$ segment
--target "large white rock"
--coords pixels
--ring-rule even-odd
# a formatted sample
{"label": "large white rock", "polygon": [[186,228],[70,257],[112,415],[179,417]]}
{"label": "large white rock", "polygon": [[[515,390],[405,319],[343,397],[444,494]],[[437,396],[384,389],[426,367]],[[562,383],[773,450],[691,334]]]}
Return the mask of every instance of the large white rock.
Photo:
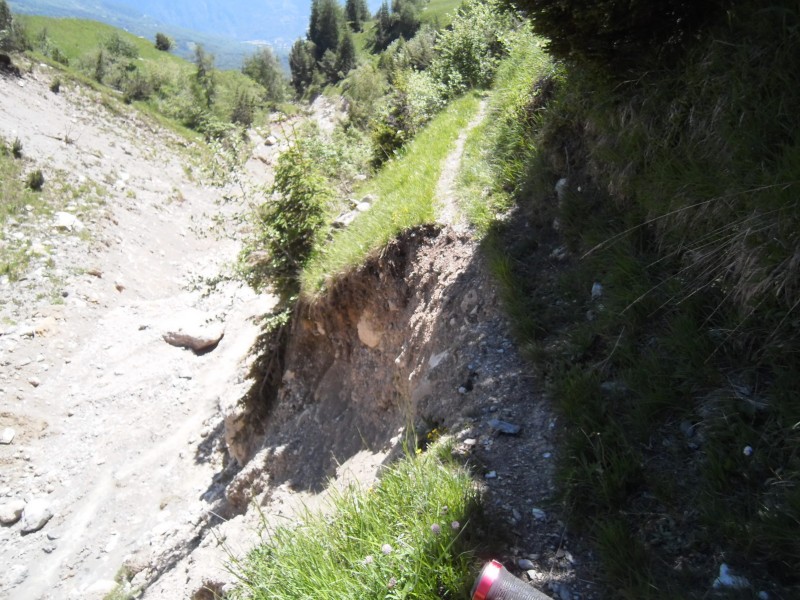
{"label": "large white rock", "polygon": [[4,525],[10,525],[16,523],[20,519],[25,508],[25,502],[20,499],[15,499],[1,505],[0,506],[0,523]]}
{"label": "large white rock", "polygon": [[8,427],[3,429],[0,435],[0,444],[7,445],[11,444],[15,437],[16,433],[13,428]]}
{"label": "large white rock", "polygon": [[73,214],[65,212],[57,212],[55,215],[54,228],[61,230],[80,232],[84,230],[85,228],[84,224]]}
{"label": "large white rock", "polygon": [[53,514],[48,502],[42,499],[37,499],[26,504],[23,514],[21,529],[22,533],[31,533],[39,530],[46,525],[48,521],[52,518]]}

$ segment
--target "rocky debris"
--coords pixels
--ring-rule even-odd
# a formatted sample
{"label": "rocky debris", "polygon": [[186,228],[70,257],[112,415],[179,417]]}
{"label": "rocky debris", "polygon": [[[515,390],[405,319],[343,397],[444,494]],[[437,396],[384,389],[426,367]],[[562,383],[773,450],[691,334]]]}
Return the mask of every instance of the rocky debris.
{"label": "rocky debris", "polygon": [[347,227],[354,222],[360,212],[354,210],[343,213],[336,218],[332,223],[332,227],[336,229],[342,229]]}
{"label": "rocky debris", "polygon": [[504,434],[509,435],[515,435],[519,434],[521,430],[521,426],[505,421],[497,419],[491,419],[488,423],[490,427]]}
{"label": "rocky debris", "polygon": [[751,586],[750,581],[744,577],[739,575],[735,575],[728,565],[724,563],[722,563],[719,568],[719,576],[713,581],[713,589],[722,589],[726,588],[731,589],[746,589]]}
{"label": "rocky debris", "polygon": [[35,499],[25,505],[21,526],[21,532],[24,534],[36,532],[43,528],[52,517],[53,513],[48,502],[42,499]]}
{"label": "rocky debris", "polygon": [[602,284],[598,282],[594,282],[591,289],[591,300],[597,300],[603,297],[603,288]]}
{"label": "rocky debris", "polygon": [[19,498],[1,505],[0,506],[0,524],[5,525],[11,525],[19,521],[25,508],[25,502]]}
{"label": "rocky debris", "polygon": [[211,324],[188,329],[180,329],[173,331],[169,331],[163,334],[164,341],[173,346],[187,348],[197,353],[206,351],[215,348],[224,336],[224,328],[218,324]]}
{"label": "rocky debris", "polygon": [[366,346],[373,349],[377,348],[380,344],[383,334],[377,323],[379,322],[370,311],[365,311],[359,320],[357,326],[358,339]]}
{"label": "rocky debris", "polygon": [[99,580],[86,589],[83,596],[86,600],[102,600],[117,589],[119,586],[114,580]]}
{"label": "rocky debris", "polygon": [[276,145],[277,143],[278,145],[278,140],[275,136],[271,135],[268,135],[265,139],[264,144],[271,147]]}
{"label": "rocky debris", "polygon": [[3,429],[2,433],[0,435],[0,444],[5,445],[10,445],[13,441],[16,435],[16,431],[12,428],[8,427]]}
{"label": "rocky debris", "polygon": [[7,589],[15,587],[23,582],[27,579],[29,572],[28,567],[23,565],[13,565],[2,575],[2,583],[5,584],[0,587]]}
{"label": "rocky debris", "polygon": [[81,233],[85,229],[85,225],[73,214],[66,212],[55,212],[53,228],[64,231]]}
{"label": "rocky debris", "polygon": [[546,512],[538,508],[532,508],[531,511],[532,515],[536,521],[546,521],[547,517]]}

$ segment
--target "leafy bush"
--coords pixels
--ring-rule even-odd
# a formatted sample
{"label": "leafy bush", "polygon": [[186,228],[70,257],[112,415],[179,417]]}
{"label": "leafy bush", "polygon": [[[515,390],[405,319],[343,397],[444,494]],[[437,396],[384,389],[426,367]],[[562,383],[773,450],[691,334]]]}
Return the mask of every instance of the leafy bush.
{"label": "leafy bush", "polygon": [[466,0],[458,10],[450,27],[439,34],[436,45],[436,53],[431,65],[434,77],[446,87],[450,95],[455,95],[469,88],[484,88],[491,84],[499,61],[507,52],[505,36],[515,25],[513,16],[502,8],[497,0]]}
{"label": "leafy bush", "polygon": [[285,78],[277,57],[269,47],[262,47],[254,54],[245,59],[242,69],[243,73],[262,86],[265,90],[265,100],[276,103],[284,100],[286,84]]}
{"label": "leafy bush", "polygon": [[14,19],[6,0],[0,0],[0,51],[9,52],[20,52],[26,49],[28,45],[24,28],[21,23]]}
{"label": "leafy bush", "polygon": [[408,140],[414,137],[421,127],[433,118],[446,104],[446,91],[443,85],[436,81],[428,71],[419,72],[412,70],[407,70],[398,75],[394,82],[394,90],[389,99],[386,113],[374,129],[373,137],[375,144],[374,164],[379,165],[394,154]]}
{"label": "leafy bush", "polygon": [[366,128],[380,109],[380,101],[383,97],[387,86],[387,82],[381,71],[376,68],[371,64],[365,64],[352,71],[345,81],[343,94],[347,101],[348,118],[351,124],[361,128]]}
{"label": "leafy bush", "polygon": [[17,159],[21,159],[23,155],[23,146],[21,141],[19,138],[15,138],[13,142],[12,141],[11,152],[12,156]]}
{"label": "leafy bush", "polygon": [[117,33],[114,33],[107,38],[103,44],[110,54],[116,57],[122,57],[130,59],[135,59],[139,57],[139,51],[135,44],[125,39]]}

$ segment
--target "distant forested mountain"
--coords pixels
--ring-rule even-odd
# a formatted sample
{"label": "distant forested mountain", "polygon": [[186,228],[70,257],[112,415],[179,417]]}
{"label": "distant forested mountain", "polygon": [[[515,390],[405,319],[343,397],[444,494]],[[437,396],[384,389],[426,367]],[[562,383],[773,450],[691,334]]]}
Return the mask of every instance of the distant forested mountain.
{"label": "distant forested mountain", "polygon": [[[171,27],[219,36],[242,42],[246,41],[263,40],[279,46],[288,44],[305,33],[308,23],[311,0],[172,0],[168,2],[161,0],[11,0],[12,9],[23,13],[93,18],[134,31],[145,25],[150,27],[157,26],[167,29]],[[368,0],[369,8],[374,11],[380,6],[381,0]]]}

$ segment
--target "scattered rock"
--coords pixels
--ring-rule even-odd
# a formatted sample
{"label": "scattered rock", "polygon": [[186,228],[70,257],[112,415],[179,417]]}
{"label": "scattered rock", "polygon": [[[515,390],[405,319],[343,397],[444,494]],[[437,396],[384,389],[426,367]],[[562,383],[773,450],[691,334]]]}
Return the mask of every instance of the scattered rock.
{"label": "scattered rock", "polygon": [[559,203],[563,202],[566,196],[567,191],[569,186],[569,180],[566,178],[562,178],[557,181],[555,186],[555,190]]}
{"label": "scattered rock", "polygon": [[1,505],[0,506],[0,524],[5,525],[11,525],[19,521],[25,508],[25,502],[19,498]]}
{"label": "scattered rock", "polygon": [[521,426],[497,419],[491,419],[488,423],[490,427],[504,434],[511,435],[517,435],[521,430]]}
{"label": "scattered rock", "polygon": [[496,471],[491,471],[487,473],[486,472],[485,477],[487,479],[493,479],[497,478],[497,474]]}
{"label": "scattered rock", "polygon": [[29,572],[27,567],[23,565],[12,565],[6,572],[3,578],[5,585],[4,587],[9,588],[19,585],[27,579]]}
{"label": "scattered rock", "polygon": [[383,333],[375,325],[375,320],[373,315],[369,311],[365,311],[361,316],[357,325],[357,331],[359,339],[362,343],[370,348],[377,348],[381,341]]}
{"label": "scattered rock", "polygon": [[538,521],[545,521],[547,518],[546,512],[538,508],[534,508],[532,509],[531,510],[532,516]]}
{"label": "scattered rock", "polygon": [[272,135],[268,135],[265,139],[264,143],[266,146],[270,146],[270,147],[275,145],[279,142],[278,141],[276,137]]}
{"label": "scattered rock", "polygon": [[16,435],[16,431],[12,428],[8,427],[3,429],[2,434],[0,434],[0,444],[5,445],[10,445],[13,441]]}
{"label": "scattered rock", "polygon": [[602,284],[598,282],[594,282],[591,289],[591,299],[596,300],[600,299],[603,295],[603,288]]}
{"label": "scattered rock", "polygon": [[43,528],[52,517],[53,513],[49,506],[47,500],[37,499],[30,502],[26,505],[23,513],[21,530],[22,534],[35,532]]}
{"label": "scattered rock", "polygon": [[38,387],[42,384],[41,383],[40,379],[36,377],[33,377],[29,378],[28,383],[33,387]]}
{"label": "scattered rock", "polygon": [[527,559],[521,559],[517,561],[517,565],[520,569],[524,571],[532,570],[536,567],[533,562]]}
{"label": "scattered rock", "polygon": [[362,201],[363,202],[359,202],[356,206],[356,211],[361,212],[366,212],[370,210],[371,206],[372,205],[368,202]]}
{"label": "scattered rock", "polygon": [[84,224],[73,214],[65,212],[57,212],[55,215],[54,228],[64,231],[73,232],[82,232],[85,228]]}
{"label": "scattered rock", "polygon": [[749,588],[751,584],[748,579],[742,576],[736,575],[732,572],[727,564],[721,563],[719,570],[719,576],[714,580],[713,587],[715,589],[727,588],[736,589],[744,589]]}
{"label": "scattered rock", "polygon": [[84,593],[86,598],[101,600],[117,589],[118,585],[114,580],[99,580],[86,589]]}
{"label": "scattered rock", "polygon": [[351,224],[355,220],[358,215],[358,211],[350,211],[342,214],[333,221],[332,226],[337,229],[345,228]]}
{"label": "scattered rock", "polygon": [[214,348],[224,336],[224,328],[220,325],[206,325],[193,328],[181,329],[174,331],[169,331],[163,334],[164,341],[173,346],[187,348],[196,352],[200,352]]}

